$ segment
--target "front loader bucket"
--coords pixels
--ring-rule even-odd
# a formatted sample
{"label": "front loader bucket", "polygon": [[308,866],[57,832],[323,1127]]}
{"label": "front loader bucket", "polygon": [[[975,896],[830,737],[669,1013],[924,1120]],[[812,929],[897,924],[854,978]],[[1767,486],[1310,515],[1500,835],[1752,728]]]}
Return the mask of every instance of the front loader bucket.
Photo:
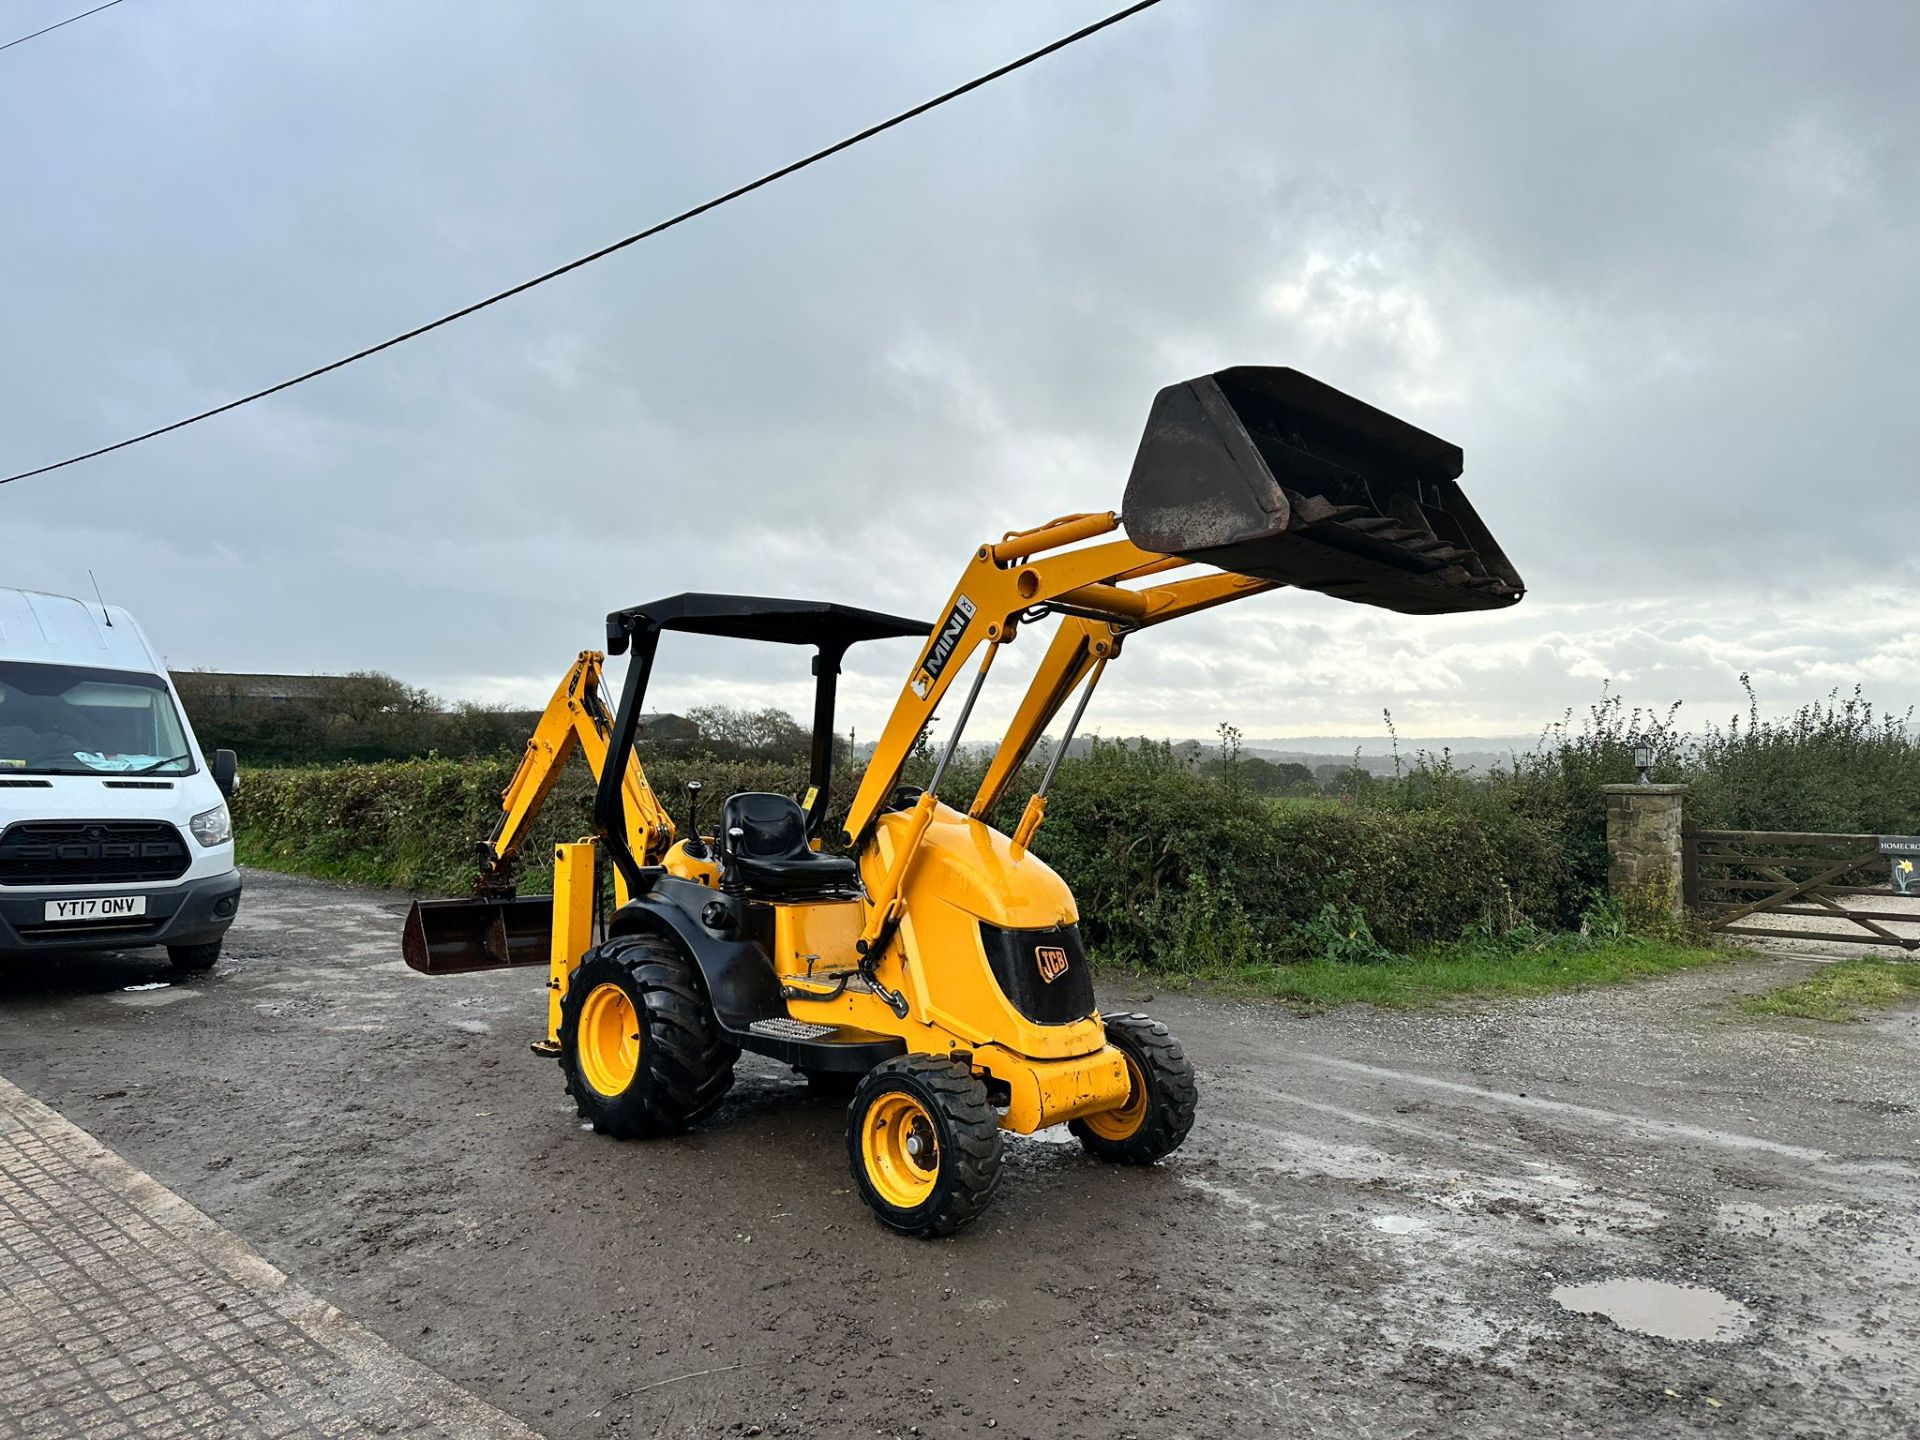
{"label": "front loader bucket", "polygon": [[451,974],[524,965],[548,965],[552,922],[552,897],[424,901],[415,903],[409,911],[403,933],[403,956],[410,967],[429,975]]}
{"label": "front loader bucket", "polygon": [[1131,540],[1145,549],[1405,613],[1434,614],[1508,606],[1520,600],[1525,586],[1456,483],[1464,462],[1459,448],[1290,368],[1239,366],[1168,387],[1157,394],[1124,496],[1124,524]]}

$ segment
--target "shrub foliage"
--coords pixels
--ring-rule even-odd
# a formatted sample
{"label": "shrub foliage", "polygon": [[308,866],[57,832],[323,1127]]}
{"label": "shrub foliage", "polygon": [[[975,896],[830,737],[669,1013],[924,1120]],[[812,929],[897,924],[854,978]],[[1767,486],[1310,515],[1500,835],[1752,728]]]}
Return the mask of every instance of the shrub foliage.
{"label": "shrub foliage", "polygon": [[[1089,941],[1111,959],[1182,970],[1322,953],[1322,938],[1342,925],[1380,946],[1407,947],[1479,926],[1503,929],[1552,891],[1535,872],[1552,864],[1543,836],[1520,821],[1440,812],[1373,810],[1333,801],[1280,802],[1232,788],[1173,759],[1168,747],[1103,745],[1063,764],[1036,849],[1074,888]],[[512,766],[503,760],[421,760],[248,772],[235,803],[244,859],[277,867],[434,893],[462,894],[474,878],[475,844],[491,831]],[[797,792],[805,780],[799,765],[668,756],[648,765],[649,779],[680,817],[684,814],[683,783],[700,777],[710,798],[750,788]],[[590,831],[591,778],[578,766],[556,787],[523,851],[526,888],[543,887],[552,845]],[[836,809],[845,810],[856,775],[836,778]],[[951,794],[964,794],[969,776],[956,773]]]}
{"label": "shrub foliage", "polygon": [[[1688,815],[1706,827],[1889,833],[1920,831],[1920,754],[1905,716],[1883,717],[1858,693],[1809,705],[1782,722],[1749,713],[1691,735],[1678,729],[1674,713],[1631,710],[1607,691],[1576,724],[1570,715],[1548,730],[1536,747],[1489,774],[1463,774],[1445,755],[1417,754],[1390,778],[1365,777],[1340,793],[1287,796],[1246,768],[1229,742],[1209,757],[1189,745],[1099,742],[1062,763],[1035,848],[1074,888],[1088,942],[1108,959],[1181,974],[1316,958],[1364,965],[1435,943],[1589,927],[1606,878],[1603,784],[1632,780],[1635,742],[1655,744],[1654,780],[1689,784]],[[496,756],[249,771],[235,806],[244,859],[284,868],[441,894],[463,894],[474,876],[475,844],[490,832],[514,761]],[[799,793],[806,770],[785,732],[768,723],[717,754],[681,741],[648,753],[649,778],[680,821],[686,781],[703,780],[709,825],[720,796],[751,788]],[[552,844],[590,832],[591,780],[578,765],[557,787],[524,850],[524,889],[544,887]],[[1037,754],[993,819],[1010,829],[1046,758]],[[969,795],[985,760],[962,753],[942,789],[950,800]],[[833,811],[843,816],[858,778],[858,764],[843,758],[834,775]],[[925,782],[933,760],[924,744],[907,767],[907,779]]]}

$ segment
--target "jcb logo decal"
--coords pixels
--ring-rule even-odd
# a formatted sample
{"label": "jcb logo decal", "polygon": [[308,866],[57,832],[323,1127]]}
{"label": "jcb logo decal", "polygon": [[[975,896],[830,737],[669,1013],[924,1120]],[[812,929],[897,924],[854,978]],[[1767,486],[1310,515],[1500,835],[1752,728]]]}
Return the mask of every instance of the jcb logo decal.
{"label": "jcb logo decal", "polygon": [[936,633],[933,643],[920,671],[916,674],[911,687],[918,698],[925,699],[952,656],[960,639],[977,608],[970,598],[961,593],[957,598],[951,611]]}
{"label": "jcb logo decal", "polygon": [[1067,951],[1060,947],[1045,946],[1036,948],[1036,958],[1038,969],[1043,981],[1051,983],[1065,973],[1069,966],[1069,959]]}

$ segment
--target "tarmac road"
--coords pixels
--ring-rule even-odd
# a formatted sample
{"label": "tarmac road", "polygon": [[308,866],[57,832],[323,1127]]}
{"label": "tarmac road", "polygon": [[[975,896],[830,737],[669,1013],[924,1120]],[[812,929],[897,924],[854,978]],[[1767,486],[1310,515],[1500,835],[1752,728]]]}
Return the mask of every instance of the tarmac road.
{"label": "tarmac road", "polygon": [[[1179,1155],[1145,1172],[1099,1166],[1063,1133],[1016,1141],[995,1210],[960,1237],[929,1243],[897,1239],[868,1218],[847,1177],[842,1117],[781,1068],[747,1057],[730,1102],[693,1136],[627,1145],[581,1131],[553,1064],[526,1051],[544,1016],[535,972],[426,979],[397,959],[404,898],[254,872],[227,955],[214,973],[160,989],[124,988],[170,977],[163,960],[131,955],[12,966],[0,975],[0,1071],[244,1239],[282,1270],[430,1368],[550,1437],[764,1435],[1240,1436],[1644,1436],[1732,1428],[1770,1436],[1906,1436],[1920,1402],[1920,1094],[1920,1014],[1840,1027],[1736,1018],[1728,997],[1791,979],[1814,962],[1773,957],[1627,989],[1420,1016],[1353,1009],[1305,1020],[1275,1006],[1104,985],[1106,1006],[1149,1009],[1181,1033],[1202,1074],[1201,1119]],[[1716,1338],[1660,1339],[1556,1302],[1555,1288],[1622,1278],[1688,1285],[1657,1312]]]}

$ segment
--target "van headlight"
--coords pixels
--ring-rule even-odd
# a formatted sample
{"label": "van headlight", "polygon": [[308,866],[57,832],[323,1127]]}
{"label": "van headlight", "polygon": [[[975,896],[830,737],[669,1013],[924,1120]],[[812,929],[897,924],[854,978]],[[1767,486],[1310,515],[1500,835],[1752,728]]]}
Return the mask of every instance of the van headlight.
{"label": "van headlight", "polygon": [[214,808],[194,816],[190,821],[189,828],[196,839],[204,846],[211,847],[227,843],[232,839],[232,829],[228,806],[223,803]]}

